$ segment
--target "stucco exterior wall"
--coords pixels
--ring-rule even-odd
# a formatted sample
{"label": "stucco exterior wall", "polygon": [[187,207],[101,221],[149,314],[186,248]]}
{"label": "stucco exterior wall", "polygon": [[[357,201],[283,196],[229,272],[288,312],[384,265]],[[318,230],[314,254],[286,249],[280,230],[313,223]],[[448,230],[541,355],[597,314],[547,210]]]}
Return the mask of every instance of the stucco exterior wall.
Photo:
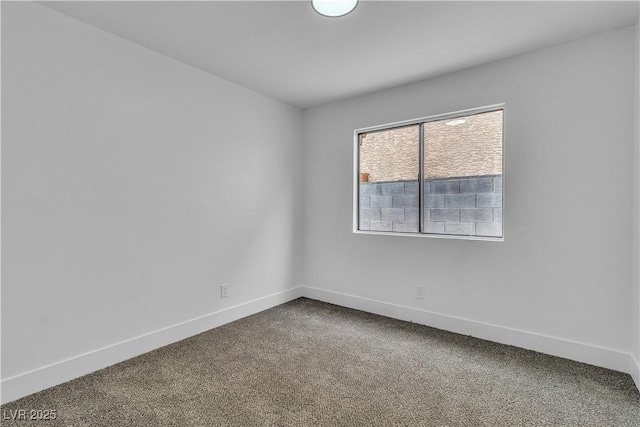
{"label": "stucco exterior wall", "polygon": [[[429,122],[424,124],[424,136],[425,146],[424,167],[425,179],[498,175],[502,173],[502,110],[498,110],[464,117],[464,122],[454,126],[451,119]],[[360,172],[368,174],[368,182],[382,182],[418,179],[419,133],[419,125],[405,127],[363,134],[360,143]]]}

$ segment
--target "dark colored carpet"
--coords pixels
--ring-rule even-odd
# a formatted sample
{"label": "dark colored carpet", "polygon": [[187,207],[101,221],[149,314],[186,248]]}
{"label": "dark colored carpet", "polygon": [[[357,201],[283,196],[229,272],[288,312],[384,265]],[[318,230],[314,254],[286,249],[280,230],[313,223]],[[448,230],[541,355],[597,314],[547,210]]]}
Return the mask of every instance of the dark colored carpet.
{"label": "dark colored carpet", "polygon": [[[56,409],[58,418],[53,421],[33,421],[32,426],[262,426],[266,425],[373,426],[640,426],[640,395],[628,375],[567,360],[306,299],[293,301],[2,406],[3,418],[16,409]],[[3,419],[2,426],[31,424]]]}

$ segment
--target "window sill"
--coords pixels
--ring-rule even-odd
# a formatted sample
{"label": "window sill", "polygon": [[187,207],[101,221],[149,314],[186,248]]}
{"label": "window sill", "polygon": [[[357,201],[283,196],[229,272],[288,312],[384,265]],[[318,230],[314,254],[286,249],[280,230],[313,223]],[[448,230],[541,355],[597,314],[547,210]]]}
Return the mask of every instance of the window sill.
{"label": "window sill", "polygon": [[463,235],[449,235],[439,234],[417,233],[388,232],[384,231],[375,231],[353,230],[353,234],[374,235],[389,236],[429,238],[442,239],[467,240],[500,242],[504,242],[504,237],[475,236]]}

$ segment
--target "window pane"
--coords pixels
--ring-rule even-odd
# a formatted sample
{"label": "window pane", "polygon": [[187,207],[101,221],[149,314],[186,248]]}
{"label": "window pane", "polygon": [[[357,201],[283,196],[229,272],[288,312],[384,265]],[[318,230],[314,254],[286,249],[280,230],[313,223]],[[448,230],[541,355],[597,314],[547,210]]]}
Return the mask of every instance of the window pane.
{"label": "window pane", "polygon": [[502,237],[502,174],[503,110],[489,112],[451,119],[424,123],[424,218],[423,231],[426,233]]}
{"label": "window pane", "polygon": [[414,125],[360,135],[359,160],[360,183],[359,230],[407,232],[418,232],[419,220],[418,184],[419,160],[419,125]]}

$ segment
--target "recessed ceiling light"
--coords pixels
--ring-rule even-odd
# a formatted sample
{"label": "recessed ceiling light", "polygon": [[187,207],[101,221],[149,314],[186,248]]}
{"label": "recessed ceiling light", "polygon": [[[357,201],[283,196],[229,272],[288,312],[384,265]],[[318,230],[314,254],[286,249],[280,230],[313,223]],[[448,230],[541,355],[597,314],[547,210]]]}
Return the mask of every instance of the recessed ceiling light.
{"label": "recessed ceiling light", "polygon": [[456,119],[446,122],[446,125],[451,126],[457,126],[465,123],[467,121],[464,119]]}
{"label": "recessed ceiling light", "polygon": [[354,10],[359,0],[312,0],[311,2],[314,10],[318,13],[324,16],[331,17],[338,17],[343,16],[349,13]]}

